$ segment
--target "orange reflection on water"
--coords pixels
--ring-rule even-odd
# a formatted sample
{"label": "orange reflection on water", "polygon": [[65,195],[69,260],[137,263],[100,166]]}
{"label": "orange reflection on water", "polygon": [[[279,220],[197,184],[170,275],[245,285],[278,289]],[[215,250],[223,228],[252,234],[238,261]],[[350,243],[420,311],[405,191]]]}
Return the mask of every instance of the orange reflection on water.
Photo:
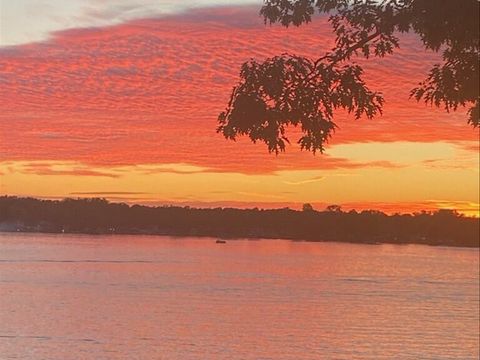
{"label": "orange reflection on water", "polygon": [[230,358],[317,359],[327,358],[350,359],[471,359],[478,358],[479,290],[479,250],[417,246],[365,245],[279,241],[230,240],[225,244],[215,244],[215,239],[176,238],[131,236],[64,236],[1,234],[0,239],[0,353],[21,358],[84,359],[164,358],[169,359]]}

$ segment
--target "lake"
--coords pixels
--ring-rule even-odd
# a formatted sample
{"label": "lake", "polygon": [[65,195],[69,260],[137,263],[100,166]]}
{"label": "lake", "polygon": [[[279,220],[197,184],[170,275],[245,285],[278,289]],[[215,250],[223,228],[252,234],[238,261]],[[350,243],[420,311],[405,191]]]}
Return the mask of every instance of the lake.
{"label": "lake", "polygon": [[433,247],[414,245],[364,245],[340,243],[314,243],[277,240],[229,240],[223,245],[210,238],[175,238],[156,236],[104,236],[1,233],[0,238],[0,359],[96,359],[411,359],[479,359],[479,249]]}

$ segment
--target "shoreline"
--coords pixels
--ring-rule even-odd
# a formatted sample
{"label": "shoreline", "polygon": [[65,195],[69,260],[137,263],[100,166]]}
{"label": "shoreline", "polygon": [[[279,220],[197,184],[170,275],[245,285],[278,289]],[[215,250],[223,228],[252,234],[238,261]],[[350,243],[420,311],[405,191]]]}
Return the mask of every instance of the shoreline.
{"label": "shoreline", "polygon": [[177,240],[192,238],[197,238],[205,241],[208,239],[212,240],[238,241],[242,240],[251,241],[267,241],[274,240],[295,242],[314,243],[348,244],[361,245],[369,245],[373,246],[380,245],[385,245],[406,246],[411,245],[435,247],[474,249],[480,249],[480,244],[474,245],[469,245],[427,242],[405,242],[383,241],[365,241],[333,240],[329,239],[325,240],[318,240],[300,239],[280,237],[229,237],[209,235],[193,234],[176,234],[154,233],[114,232],[116,233],[108,232],[98,233],[88,232],[59,232],[37,231],[12,231],[0,230],[0,234],[6,234],[57,235],[78,235],[92,237],[123,236],[137,236],[160,237],[168,237]]}
{"label": "shoreline", "polygon": [[109,234],[208,237],[224,239],[282,239],[295,241],[355,243],[362,244],[420,244],[436,246],[480,247],[480,218],[465,217],[453,210],[389,215],[377,210],[351,211],[346,212],[337,207],[320,212],[310,208],[300,211],[287,208],[277,209],[197,208],[172,206],[153,207],[120,203],[111,203],[102,198],[49,200],[3,196],[0,200],[0,231],[8,232],[61,233],[96,235]]}

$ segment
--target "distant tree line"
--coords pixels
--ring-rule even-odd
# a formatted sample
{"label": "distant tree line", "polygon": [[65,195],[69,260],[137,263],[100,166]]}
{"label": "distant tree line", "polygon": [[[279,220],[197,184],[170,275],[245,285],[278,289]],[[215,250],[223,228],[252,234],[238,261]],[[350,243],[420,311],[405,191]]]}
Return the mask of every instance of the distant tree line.
{"label": "distant tree line", "polygon": [[339,206],[330,206],[324,211],[316,211],[310,204],[304,204],[302,212],[287,208],[264,210],[260,209],[206,208],[202,209],[186,207],[171,206],[153,207],[120,203],[111,203],[102,198],[51,200],[2,196],[0,200],[0,231],[16,231],[33,232],[105,234],[109,233],[128,234],[154,234],[176,236],[204,236],[226,238],[274,238],[313,241],[335,241],[361,243],[385,243],[402,244],[409,243],[452,246],[479,247],[479,219],[465,217],[453,210],[390,215],[374,210],[344,212]]}

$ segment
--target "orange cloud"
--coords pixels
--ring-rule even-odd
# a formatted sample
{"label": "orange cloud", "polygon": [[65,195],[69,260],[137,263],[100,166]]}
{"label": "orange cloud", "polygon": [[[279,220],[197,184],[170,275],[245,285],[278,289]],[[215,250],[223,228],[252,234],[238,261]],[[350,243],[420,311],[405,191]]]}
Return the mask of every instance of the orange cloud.
{"label": "orange cloud", "polygon": [[[295,146],[277,157],[267,154],[265,147],[242,140],[237,143],[228,142],[215,132],[217,115],[226,104],[231,88],[237,80],[240,64],[252,57],[259,59],[285,52],[315,56],[331,48],[333,39],[329,26],[321,19],[297,30],[263,26],[256,7],[231,7],[194,11],[162,18],[139,20],[112,27],[70,30],[57,33],[50,41],[0,49],[0,135],[0,160],[48,160],[77,161],[93,165],[160,164],[186,163],[216,171],[259,173],[290,169],[326,169],[362,166],[348,161],[302,153]],[[387,101],[383,116],[371,121],[363,120],[356,122],[344,114],[338,114],[339,128],[331,144],[377,141],[415,141],[420,142],[476,140],[477,133],[467,126],[463,111],[449,114],[408,100],[409,90],[422,80],[430,66],[438,60],[438,55],[424,52],[420,43],[412,36],[403,36],[401,49],[394,56],[379,60],[363,62],[371,87],[383,90]],[[83,169],[71,174],[110,176]],[[55,171],[45,168],[35,172],[53,175]],[[396,166],[385,162],[367,166]]]}
{"label": "orange cloud", "polygon": [[53,175],[61,175],[84,176],[95,176],[116,178],[120,175],[104,171],[95,170],[84,167],[75,166],[71,168],[56,168],[55,165],[50,164],[46,163],[29,163],[23,165],[20,171],[25,174],[40,175],[44,175],[48,176]]}

